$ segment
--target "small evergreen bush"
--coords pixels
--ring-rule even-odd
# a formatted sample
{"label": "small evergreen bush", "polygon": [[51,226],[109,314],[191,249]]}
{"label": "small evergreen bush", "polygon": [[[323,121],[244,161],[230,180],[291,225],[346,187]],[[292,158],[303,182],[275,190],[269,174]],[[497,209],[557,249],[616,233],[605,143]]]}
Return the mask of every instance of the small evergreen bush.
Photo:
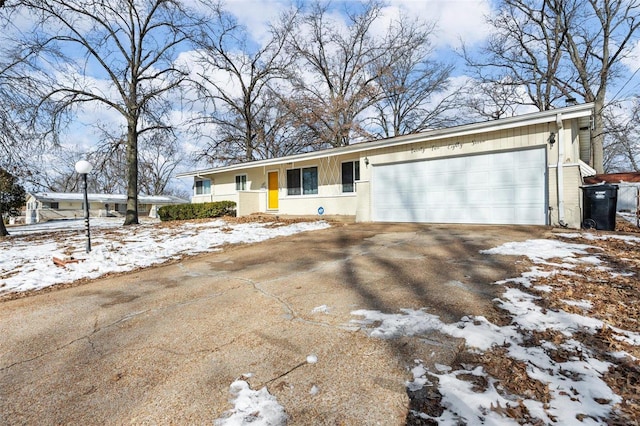
{"label": "small evergreen bush", "polygon": [[236,203],[232,201],[221,201],[215,202],[188,204],[184,204],[164,206],[157,210],[161,221],[183,220],[196,219],[215,218],[223,216],[235,216]]}

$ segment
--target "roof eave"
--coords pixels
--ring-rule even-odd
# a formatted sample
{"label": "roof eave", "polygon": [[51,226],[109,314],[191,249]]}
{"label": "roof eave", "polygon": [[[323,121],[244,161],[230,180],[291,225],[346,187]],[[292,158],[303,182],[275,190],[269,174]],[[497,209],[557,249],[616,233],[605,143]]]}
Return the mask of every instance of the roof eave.
{"label": "roof eave", "polygon": [[447,138],[465,136],[476,133],[497,131],[523,125],[533,125],[554,122],[558,114],[561,114],[563,119],[572,119],[592,115],[594,103],[588,103],[521,115],[502,119],[469,124],[453,127],[433,130],[390,138],[359,143],[347,146],[263,160],[259,160],[227,166],[217,167],[176,174],[177,178],[201,177],[217,173],[242,170],[257,167],[265,167],[290,162],[310,160],[318,158],[372,150],[383,147],[392,147],[404,144],[425,141],[430,141]]}
{"label": "roof eave", "polygon": [[[83,197],[81,193],[27,193],[38,201],[53,202],[83,202]],[[188,203],[188,201],[177,197],[169,196],[152,196],[138,195],[138,203],[151,204],[163,204],[184,203]],[[89,202],[98,203],[126,203],[127,199],[127,195],[117,194],[99,194],[92,193],[87,194]]]}

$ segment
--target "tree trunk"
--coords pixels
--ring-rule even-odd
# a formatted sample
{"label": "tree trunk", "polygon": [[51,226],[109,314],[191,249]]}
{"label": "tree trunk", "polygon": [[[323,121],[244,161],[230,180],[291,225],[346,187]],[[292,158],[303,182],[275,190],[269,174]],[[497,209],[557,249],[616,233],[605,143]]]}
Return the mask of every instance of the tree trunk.
{"label": "tree trunk", "polygon": [[595,111],[594,118],[594,127],[591,139],[591,156],[592,166],[598,174],[604,173],[604,123],[603,112],[604,104],[603,100],[597,97],[594,106]]}
{"label": "tree trunk", "polygon": [[4,223],[4,220],[2,216],[2,212],[0,210],[0,237],[8,236],[9,234]]}
{"label": "tree trunk", "polygon": [[137,148],[138,141],[137,126],[134,119],[130,119],[128,125],[127,148],[126,158],[127,166],[127,207],[124,225],[131,225],[139,223],[138,210],[138,146]]}

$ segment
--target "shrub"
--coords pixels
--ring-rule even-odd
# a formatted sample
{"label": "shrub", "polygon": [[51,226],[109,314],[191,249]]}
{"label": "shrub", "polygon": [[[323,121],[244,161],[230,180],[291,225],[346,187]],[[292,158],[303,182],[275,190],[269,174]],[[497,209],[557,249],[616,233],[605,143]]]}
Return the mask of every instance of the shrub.
{"label": "shrub", "polygon": [[214,218],[224,216],[235,216],[235,211],[236,203],[232,201],[221,201],[217,202],[202,203],[190,204],[184,204],[164,206],[157,210],[161,221],[182,220],[197,219]]}

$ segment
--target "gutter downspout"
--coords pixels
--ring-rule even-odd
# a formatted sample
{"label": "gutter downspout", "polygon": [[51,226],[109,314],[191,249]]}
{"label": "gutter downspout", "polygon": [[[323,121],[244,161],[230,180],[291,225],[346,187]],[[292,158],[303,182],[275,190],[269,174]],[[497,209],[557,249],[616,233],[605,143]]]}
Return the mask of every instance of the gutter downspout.
{"label": "gutter downspout", "polygon": [[563,125],[561,112],[556,115],[558,153],[557,168],[556,167],[557,175],[557,187],[558,209],[558,222],[561,227],[566,227],[568,226],[565,221],[564,200],[564,178],[563,173],[564,151]]}

